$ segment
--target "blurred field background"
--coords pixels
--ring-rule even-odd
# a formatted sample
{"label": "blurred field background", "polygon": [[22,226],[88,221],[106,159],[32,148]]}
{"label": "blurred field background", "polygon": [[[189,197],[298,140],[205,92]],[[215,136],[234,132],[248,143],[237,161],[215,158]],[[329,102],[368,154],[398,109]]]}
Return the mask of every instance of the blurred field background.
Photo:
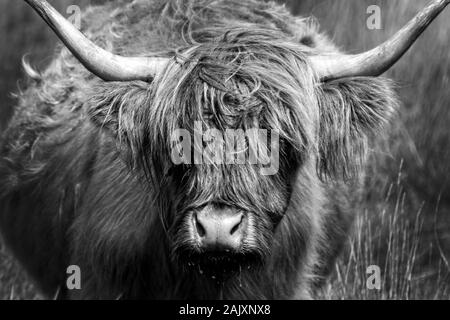
{"label": "blurred field background", "polygon": [[[375,165],[369,171],[365,196],[358,209],[359,217],[345,253],[338,263],[329,285],[324,290],[320,297],[327,299],[448,299],[450,295],[450,180],[450,22],[449,7],[426,32],[403,59],[387,74],[398,84],[398,93],[403,104],[398,116],[392,127],[392,133],[388,143],[388,152],[376,152],[373,156]],[[427,4],[429,0],[285,0],[294,13],[306,16],[312,14],[320,23],[322,31],[326,33],[340,46],[348,52],[358,52],[371,48],[385,40],[402,26]],[[39,18],[21,1],[11,1],[1,0],[0,5],[0,131],[11,114],[14,103],[11,93],[22,87],[21,59],[25,53],[29,61],[39,69],[49,63],[56,38]],[[34,299],[39,297],[18,266],[0,244],[0,299]],[[377,264],[381,268],[382,282],[381,290],[367,290],[366,285],[366,267]],[[381,8],[382,30],[370,30],[366,27],[367,7],[375,4]],[[103,0],[59,0],[50,2],[63,13],[70,4],[85,5],[89,3],[99,4]]]}

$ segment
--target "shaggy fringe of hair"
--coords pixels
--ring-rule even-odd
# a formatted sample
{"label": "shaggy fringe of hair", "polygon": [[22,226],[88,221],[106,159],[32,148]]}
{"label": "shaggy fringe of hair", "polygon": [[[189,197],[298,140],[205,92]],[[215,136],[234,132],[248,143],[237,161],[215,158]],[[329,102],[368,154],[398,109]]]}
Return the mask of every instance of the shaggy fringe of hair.
{"label": "shaggy fringe of hair", "polygon": [[152,95],[152,107],[145,110],[142,119],[150,119],[152,127],[147,129],[152,141],[148,143],[152,148],[154,157],[159,160],[162,149],[166,155],[170,155],[171,145],[167,138],[179,127],[194,133],[194,121],[201,121],[205,128],[230,129],[247,129],[259,127],[278,131],[280,138],[290,144],[297,152],[299,158],[306,152],[315,147],[316,141],[314,129],[318,120],[317,106],[313,98],[315,93],[313,72],[309,68],[305,56],[280,33],[270,30],[260,29],[251,31],[241,28],[230,28],[223,36],[223,31],[215,28],[207,28],[203,36],[209,39],[199,45],[185,55],[185,60],[181,65],[175,61],[169,65],[163,76],[155,78]]}

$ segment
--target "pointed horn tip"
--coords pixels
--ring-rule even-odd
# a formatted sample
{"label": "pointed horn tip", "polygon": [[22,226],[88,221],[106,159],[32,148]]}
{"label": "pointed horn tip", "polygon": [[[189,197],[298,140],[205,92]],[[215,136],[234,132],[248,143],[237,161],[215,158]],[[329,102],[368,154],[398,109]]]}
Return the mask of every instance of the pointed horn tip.
{"label": "pointed horn tip", "polygon": [[319,78],[323,81],[328,81],[342,78],[360,76],[379,76],[391,68],[409,49],[437,16],[450,4],[450,0],[435,0],[421,11],[405,26],[398,32],[388,40],[376,48],[360,54],[348,55],[343,54],[331,56],[311,56],[310,60]]}

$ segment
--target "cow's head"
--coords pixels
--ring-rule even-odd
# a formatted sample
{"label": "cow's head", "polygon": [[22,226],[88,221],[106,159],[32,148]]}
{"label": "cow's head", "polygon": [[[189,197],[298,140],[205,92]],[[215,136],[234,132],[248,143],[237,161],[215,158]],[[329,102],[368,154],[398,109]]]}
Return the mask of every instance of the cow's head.
{"label": "cow's head", "polygon": [[[106,117],[123,112],[123,106],[130,105],[130,114],[124,116],[137,137],[128,137],[132,153],[138,157],[145,171],[158,187],[160,206],[167,209],[162,221],[170,236],[174,256],[184,264],[199,263],[205,271],[233,271],[245,264],[259,264],[269,254],[274,231],[286,213],[299,171],[304,170],[325,177],[336,175],[350,176],[363,159],[368,136],[381,127],[393,111],[395,100],[387,81],[376,78],[390,68],[410,47],[425,28],[450,1],[435,1],[388,41],[373,50],[358,55],[345,55],[337,51],[327,52],[294,41],[280,31],[269,29],[251,30],[237,27],[224,30],[213,28],[203,31],[199,40],[180,50],[172,57],[122,57],[105,51],[94,44],[55,11],[45,0],[25,0],[34,7],[87,69],[104,80],[126,82],[116,90],[117,97],[104,97],[100,89],[95,96],[99,103],[115,101],[118,110],[107,115],[93,111],[93,117]],[[112,130],[125,130],[118,125]]]}

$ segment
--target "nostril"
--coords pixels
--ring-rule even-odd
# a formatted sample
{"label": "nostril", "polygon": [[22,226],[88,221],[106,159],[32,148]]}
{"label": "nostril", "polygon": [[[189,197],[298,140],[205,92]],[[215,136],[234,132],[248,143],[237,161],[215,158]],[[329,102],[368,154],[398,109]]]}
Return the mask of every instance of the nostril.
{"label": "nostril", "polygon": [[206,233],[206,231],[205,229],[199,221],[196,214],[194,214],[195,225],[197,230],[197,232],[200,237],[204,237]]}
{"label": "nostril", "polygon": [[243,216],[244,215],[241,215],[239,220],[238,223],[235,224],[230,231],[230,235],[232,235],[238,231],[241,224],[242,224]]}

